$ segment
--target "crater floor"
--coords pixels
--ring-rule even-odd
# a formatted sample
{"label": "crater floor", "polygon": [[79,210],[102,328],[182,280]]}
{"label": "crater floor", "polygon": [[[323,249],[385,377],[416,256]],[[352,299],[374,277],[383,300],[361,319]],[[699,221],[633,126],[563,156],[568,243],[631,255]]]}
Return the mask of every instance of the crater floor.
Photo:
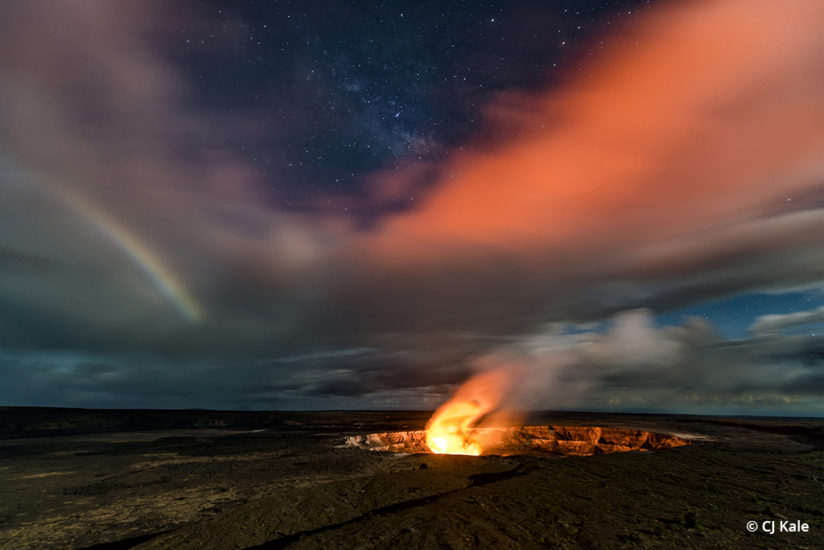
{"label": "crater floor", "polygon": [[[662,450],[691,444],[690,439],[669,434],[622,428],[593,426],[543,426],[528,425],[523,427],[479,428],[470,430],[467,436],[481,445],[484,455],[512,456],[517,455],[537,455],[586,456],[619,452]],[[347,437],[347,444],[368,450],[401,453],[429,453],[424,429],[398,432],[385,432]]]}
{"label": "crater floor", "polygon": [[[824,421],[808,419],[705,417],[547,413],[530,418],[530,424],[568,428],[569,441],[590,441],[580,435],[594,425],[603,428],[595,444],[606,434],[649,432],[687,438],[692,444],[651,452],[614,452],[581,457],[533,453],[476,457],[368,451],[352,442],[367,442],[369,434],[421,431],[429,412],[239,413],[198,411],[86,411],[0,408],[0,548],[41,548],[311,548],[633,548],[637,547],[730,548],[819,547],[824,537],[824,500],[821,495],[824,472]],[[776,533],[748,532],[748,521],[775,521]],[[808,532],[780,532],[780,520],[807,522]]]}

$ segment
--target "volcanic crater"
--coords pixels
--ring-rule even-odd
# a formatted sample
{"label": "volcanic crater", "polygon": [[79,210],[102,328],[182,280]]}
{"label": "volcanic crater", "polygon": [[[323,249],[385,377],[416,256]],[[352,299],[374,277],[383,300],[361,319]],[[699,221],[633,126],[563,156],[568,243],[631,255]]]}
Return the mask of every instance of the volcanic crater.
{"label": "volcanic crater", "polygon": [[[631,451],[646,451],[672,448],[691,444],[690,440],[675,435],[621,428],[590,426],[544,426],[533,426],[490,428],[475,428],[468,431],[467,436],[479,444],[483,451],[479,454],[504,456],[523,455],[562,455],[585,456]],[[432,453],[427,444],[425,430],[385,432],[351,436],[345,439],[348,445],[374,451],[401,453]]]}

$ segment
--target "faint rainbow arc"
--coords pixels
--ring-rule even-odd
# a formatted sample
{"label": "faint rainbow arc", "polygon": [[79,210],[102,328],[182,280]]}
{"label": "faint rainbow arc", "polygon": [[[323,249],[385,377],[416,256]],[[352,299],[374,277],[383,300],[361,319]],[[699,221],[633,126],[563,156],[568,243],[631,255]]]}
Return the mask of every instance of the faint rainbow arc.
{"label": "faint rainbow arc", "polygon": [[185,321],[194,324],[200,322],[204,317],[204,311],[179,280],[150,249],[125,227],[112,218],[103,210],[78,194],[60,189],[59,194],[67,204],[81,216],[107,240],[125,255],[134,265],[170,303]]}

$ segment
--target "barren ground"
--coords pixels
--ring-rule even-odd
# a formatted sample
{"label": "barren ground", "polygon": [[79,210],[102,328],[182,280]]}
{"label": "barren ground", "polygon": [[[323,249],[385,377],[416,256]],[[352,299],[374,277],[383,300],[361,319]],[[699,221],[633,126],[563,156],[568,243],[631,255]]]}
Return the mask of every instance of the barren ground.
{"label": "barren ground", "polygon": [[[720,548],[824,548],[824,420],[548,413],[532,418],[530,423],[624,427],[693,437],[691,446],[648,452],[629,452],[585,457],[499,456],[468,457],[374,452],[343,445],[348,436],[383,431],[422,429],[428,412],[227,413],[202,411],[90,411],[0,408],[0,547],[5,548],[459,548]],[[780,532],[782,520],[807,522],[808,533]],[[761,524],[774,519],[775,534],[763,533]],[[747,532],[747,521],[758,521],[759,532]]]}

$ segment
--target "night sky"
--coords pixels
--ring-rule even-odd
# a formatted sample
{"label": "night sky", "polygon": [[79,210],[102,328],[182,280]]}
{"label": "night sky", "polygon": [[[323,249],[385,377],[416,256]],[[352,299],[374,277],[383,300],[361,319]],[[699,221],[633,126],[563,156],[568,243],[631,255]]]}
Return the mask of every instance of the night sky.
{"label": "night sky", "polygon": [[509,405],[525,408],[817,416],[824,414],[824,34],[824,3],[801,0],[790,6],[768,0],[604,2],[6,2],[0,13],[0,405],[254,409],[434,409],[473,373],[502,368],[517,373]]}

